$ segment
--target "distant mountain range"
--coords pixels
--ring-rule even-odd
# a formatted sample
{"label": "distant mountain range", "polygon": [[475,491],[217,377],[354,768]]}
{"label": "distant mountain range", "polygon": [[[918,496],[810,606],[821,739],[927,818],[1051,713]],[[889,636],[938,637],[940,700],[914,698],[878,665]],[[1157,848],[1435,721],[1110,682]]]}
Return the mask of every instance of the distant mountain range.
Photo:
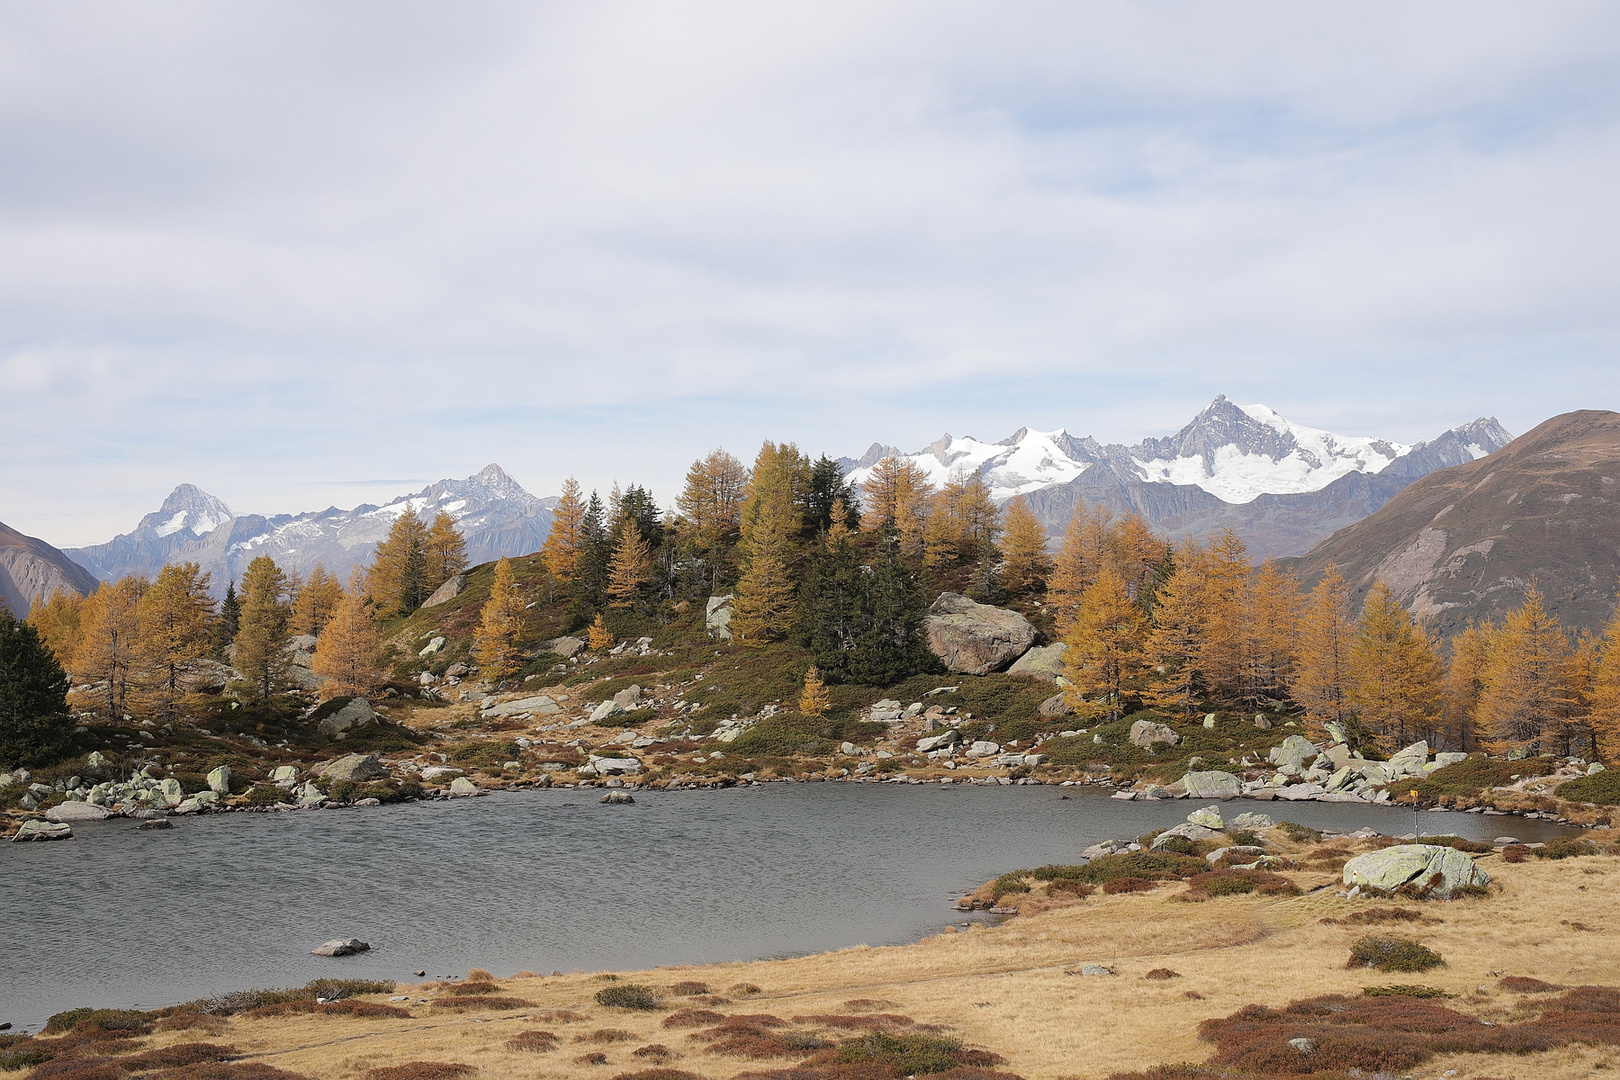
{"label": "distant mountain range", "polygon": [[1301,559],[1293,560],[1308,585],[1320,579],[1329,563],[1336,564],[1355,590],[1356,605],[1376,580],[1383,580],[1409,610],[1447,637],[1471,619],[1497,619],[1520,604],[1529,581],[1537,582],[1551,611],[1567,626],[1599,631],[1611,616],[1620,579],[1620,412],[1586,410],[1556,416],[1487,458],[1432,473],[1410,484],[1376,513],[1341,530]]}
{"label": "distant mountain range", "polygon": [[1022,494],[1051,534],[1061,534],[1077,506],[1099,502],[1119,514],[1131,509],[1172,537],[1202,536],[1229,528],[1244,538],[1255,558],[1301,554],[1342,527],[1374,513],[1407,484],[1438,469],[1474,461],[1507,445],[1513,438],[1494,418],[1482,418],[1412,446],[1376,438],[1344,436],[1295,424],[1264,405],[1238,406],[1221,395],[1177,434],[1132,445],[1102,445],[1092,438],[1024,428],[996,444],[947,435],[921,451],[908,454],[876,442],[859,458],[839,459],[848,479],[859,485],[878,461],[889,455],[906,456],[923,468],[938,486],[959,469],[981,474],[998,503]]}
{"label": "distant mountain range", "polygon": [[18,619],[27,616],[34,598],[48,597],[57,590],[85,595],[97,588],[97,580],[64,553],[41,540],[25,536],[0,522],[0,600]]}
{"label": "distant mountain range", "polygon": [[97,578],[111,581],[130,573],[153,576],[167,563],[193,560],[212,573],[216,595],[257,556],[269,555],[286,568],[306,574],[319,563],[344,582],[354,566],[366,564],[408,501],[426,521],[442,509],[457,519],[473,563],[538,550],[549,531],[556,498],[536,498],[493,463],[465,480],[444,480],[385,504],[270,517],[237,514],[219,499],[188,483],[176,487],[158,510],[145,516],[133,531],[99,545],[67,550],[68,555]]}

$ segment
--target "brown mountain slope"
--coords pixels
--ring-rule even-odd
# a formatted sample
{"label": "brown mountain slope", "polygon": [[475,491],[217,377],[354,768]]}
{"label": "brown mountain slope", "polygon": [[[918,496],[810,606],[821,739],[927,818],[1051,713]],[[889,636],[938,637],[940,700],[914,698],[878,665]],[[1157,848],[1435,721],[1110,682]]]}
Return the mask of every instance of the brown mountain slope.
{"label": "brown mountain slope", "polygon": [[0,522],[0,601],[20,618],[27,614],[35,597],[48,596],[57,589],[86,596],[97,588],[98,582],[90,573],[67,557],[63,552],[40,540],[26,536]]}
{"label": "brown mountain slope", "polygon": [[1336,563],[1361,598],[1376,580],[1384,580],[1413,612],[1447,637],[1471,619],[1495,619],[1520,604],[1527,583],[1536,581],[1564,625],[1598,630],[1612,614],[1620,581],[1620,413],[1585,409],[1554,417],[1495,453],[1473,462],[1437,471],[1412,483],[1372,516],[1338,531],[1307,554],[1290,562],[1312,586],[1330,563]]}

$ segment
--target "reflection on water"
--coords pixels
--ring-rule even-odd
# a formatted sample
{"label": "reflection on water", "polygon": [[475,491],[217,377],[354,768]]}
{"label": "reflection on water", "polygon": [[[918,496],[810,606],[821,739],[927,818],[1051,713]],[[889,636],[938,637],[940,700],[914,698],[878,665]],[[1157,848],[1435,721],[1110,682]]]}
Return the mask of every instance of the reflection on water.
{"label": "reflection on water", "polygon": [[[1089,844],[1179,823],[1195,803],[1117,801],[1087,789],[819,783],[711,791],[637,792],[634,806],[603,806],[591,791],[554,790],[496,794],[487,798],[341,811],[235,814],[176,820],[173,830],[139,831],[126,819],[76,826],[73,841],[0,846],[0,1020],[34,1027],[52,1012],[81,1005],[158,1007],[236,988],[299,985],[321,975],[407,979],[413,971],[614,969],[795,954],[853,945],[905,943],[961,918],[949,900],[1008,869],[1071,861]],[[1227,813],[1255,810],[1317,827],[1411,832],[1411,811],[1347,804],[1233,802]],[[1488,839],[1505,832],[1531,842],[1557,834],[1548,823],[1456,813],[1424,813],[1422,831]],[[369,941],[373,952],[343,959],[312,958],[310,948],[338,935]]]}

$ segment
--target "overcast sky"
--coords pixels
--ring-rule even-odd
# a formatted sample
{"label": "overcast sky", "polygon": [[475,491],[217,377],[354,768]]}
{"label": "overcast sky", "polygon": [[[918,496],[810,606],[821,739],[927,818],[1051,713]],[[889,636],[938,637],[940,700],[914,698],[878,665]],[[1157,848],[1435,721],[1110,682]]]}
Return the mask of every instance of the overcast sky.
{"label": "overcast sky", "polygon": [[67,547],[126,532],[178,482],[195,482],[243,512],[293,512],[383,499],[497,461],[537,495],[574,473],[589,487],[641,481],[667,502],[690,459],[722,444],[747,460],[766,436],[837,456],[879,440],[915,450],[946,431],[998,440],[1024,424],[1129,442],[1174,431],[1219,392],[1331,430],[1413,441],[1486,413],[1519,433],[1558,411],[1619,406],[1620,6],[1601,3],[837,3],[96,3],[0,5],[0,521]]}

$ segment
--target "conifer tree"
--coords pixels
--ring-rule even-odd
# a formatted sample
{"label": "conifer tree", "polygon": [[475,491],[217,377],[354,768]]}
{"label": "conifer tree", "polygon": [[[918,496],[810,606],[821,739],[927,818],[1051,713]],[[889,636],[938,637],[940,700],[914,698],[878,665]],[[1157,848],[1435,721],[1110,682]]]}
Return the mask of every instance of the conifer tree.
{"label": "conifer tree", "polygon": [[853,519],[858,527],[858,516],[848,511],[843,498],[836,498],[833,503],[829,516],[830,523],[825,530],[825,543],[829,549],[834,548],[839,544],[848,540],[852,533],[852,529],[849,523]]}
{"label": "conifer tree", "polygon": [[885,522],[892,522],[897,534],[900,553],[915,556],[924,554],[927,517],[934,489],[925,471],[909,458],[888,456],[878,462],[863,485],[862,520],[864,527],[875,529],[882,527]]}
{"label": "conifer tree", "polygon": [[48,599],[36,598],[31,607],[26,621],[33,626],[41,639],[65,669],[72,661],[78,647],[81,615],[85,597],[56,588]]}
{"label": "conifer tree", "polygon": [[1591,756],[1596,756],[1596,735],[1591,723],[1596,672],[1601,656],[1600,638],[1583,628],[1571,637],[1568,650],[1557,677],[1556,707],[1559,720],[1553,733],[1561,742],[1559,752],[1566,756],[1573,754],[1575,744],[1591,744]]}
{"label": "conifer tree", "polygon": [[1250,651],[1253,665],[1252,686],[1255,697],[1277,702],[1287,699],[1293,679],[1298,649],[1297,642],[1302,605],[1298,579],[1293,573],[1282,571],[1273,560],[1268,559],[1253,578],[1251,615],[1249,625]]}
{"label": "conifer tree", "polygon": [[733,631],[745,644],[760,644],[783,636],[793,624],[796,585],[790,574],[797,555],[794,541],[801,519],[794,506],[794,487],[800,460],[796,450],[790,445],[779,448],[767,441],[759,454],[749,495],[743,511],[742,536],[739,549],[743,562],[734,608]]}
{"label": "conifer tree", "polygon": [[1123,515],[1111,528],[1110,549],[1131,595],[1144,612],[1152,616],[1155,593],[1159,580],[1170,572],[1171,546],[1157,535],[1142,517],[1133,511]]}
{"label": "conifer tree", "polygon": [[473,654],[482,675],[493,683],[509,676],[518,669],[518,647],[522,626],[523,602],[515,581],[515,575],[509,559],[503,556],[496,563],[490,595],[482,610],[480,621],[474,637]]}
{"label": "conifer tree", "polygon": [[298,592],[292,606],[292,629],[295,634],[319,636],[343,599],[344,589],[340,582],[325,569],[323,564],[318,563],[303,586]]}
{"label": "conifer tree", "polygon": [[121,720],[126,713],[128,692],[140,655],[139,601],[147,586],[145,579],[127,575],[115,583],[103,583],[85,602],[81,615],[79,644],[71,669],[77,679],[99,686],[83,704],[89,706],[92,700],[101,705],[110,720]]}
{"label": "conifer tree", "polygon": [[603,614],[598,613],[588,629],[587,640],[588,646],[593,650],[600,651],[613,648],[616,640],[613,634],[606,628]]}
{"label": "conifer tree", "polygon": [[452,577],[466,569],[468,562],[466,542],[453,516],[443,510],[439,510],[428,530],[424,543],[425,579],[423,585],[425,592],[424,599]]}
{"label": "conifer tree", "polygon": [[1173,570],[1159,586],[1154,612],[1154,627],[1149,637],[1147,650],[1151,666],[1143,701],[1152,707],[1173,714],[1191,716],[1203,684],[1199,667],[1202,637],[1202,568],[1205,558],[1203,547],[1189,541],[1180,551]]}
{"label": "conifer tree", "polygon": [[1478,742],[1477,711],[1484,673],[1492,651],[1491,639],[1496,629],[1490,623],[1480,627],[1471,622],[1451,640],[1451,658],[1445,675],[1442,723],[1446,744],[1465,752],[1473,750]]}
{"label": "conifer tree", "polygon": [[1110,512],[1099,504],[1090,507],[1078,506],[1072,515],[1047,584],[1048,605],[1060,632],[1066,634],[1078,617],[1082,595],[1095,579],[1101,567],[1113,559]]}
{"label": "conifer tree", "polygon": [[54,756],[72,734],[73,722],[66,705],[68,677],[53,653],[30,623],[17,621],[10,613],[0,608],[0,766],[9,767],[42,763]]}
{"label": "conifer tree", "polygon": [[929,603],[919,578],[901,555],[899,538],[892,530],[880,533],[877,554],[868,572],[860,571],[862,593],[857,634],[848,653],[846,668],[852,681],[871,686],[890,686],[918,673],[939,670],[939,663],[928,648],[922,629]]}
{"label": "conifer tree", "polygon": [[853,488],[845,479],[837,463],[823,454],[809,469],[803,535],[807,540],[820,532],[831,532],[836,526],[846,532],[859,527],[859,516],[854,510],[856,498]]}
{"label": "conifer tree", "polygon": [[1433,648],[1385,583],[1379,580],[1369,592],[1350,651],[1346,695],[1361,724],[1373,734],[1384,749],[1395,751],[1420,734],[1432,736],[1441,696],[1442,668]]}
{"label": "conifer tree", "polygon": [[806,716],[823,716],[831,707],[830,697],[817,668],[813,665],[807,670],[799,704],[799,711]]}
{"label": "conifer tree", "polygon": [[1617,608],[1604,630],[1599,645],[1597,661],[1594,667],[1590,697],[1591,703],[1589,722],[1592,728],[1597,758],[1612,762],[1620,753],[1620,608]]}
{"label": "conifer tree", "polygon": [[652,575],[653,564],[651,549],[634,520],[627,519],[620,524],[618,540],[612,555],[607,593],[614,607],[631,607]]}
{"label": "conifer tree", "polygon": [[1541,591],[1533,584],[1527,588],[1523,605],[1506,616],[1498,633],[1493,635],[1491,652],[1483,676],[1477,715],[1489,746],[1495,752],[1502,753],[1521,748],[1537,752],[1548,747],[1559,732],[1559,677],[1570,646],[1555,618],[1547,612]]}
{"label": "conifer tree", "polygon": [[180,702],[185,692],[179,679],[186,663],[206,655],[215,606],[209,592],[211,575],[202,571],[196,562],[165,565],[140,600],[137,611],[142,649],[140,664],[143,672],[141,700],[154,715],[171,721],[178,716]]}
{"label": "conifer tree", "polygon": [[1062,662],[1066,679],[1073,685],[1064,698],[1077,713],[1085,717],[1104,716],[1114,720],[1123,714],[1126,695],[1137,691],[1147,666],[1145,648],[1148,632],[1147,621],[1128,593],[1126,583],[1113,565],[1105,565],[1083,596],[1080,613],[1068,636]]}
{"label": "conifer tree", "polygon": [[697,584],[713,589],[730,571],[732,550],[739,535],[742,505],[748,485],[748,471],[738,459],[720,448],[689,467],[682,493],[677,499],[678,527],[684,542],[701,561],[704,569]]}
{"label": "conifer tree", "polygon": [[343,696],[370,697],[386,682],[378,664],[381,638],[374,612],[363,594],[340,589],[338,602],[318,637],[311,668],[327,680],[321,691],[323,699]]}
{"label": "conifer tree", "polygon": [[378,545],[370,571],[370,594],[379,611],[385,613],[410,614],[426,599],[427,567],[426,547],[428,532],[411,502],[407,501],[402,511],[396,517],[385,540]]}
{"label": "conifer tree", "polygon": [[578,564],[586,509],[580,484],[571,476],[564,484],[558,505],[553,512],[551,527],[540,553],[546,569],[552,576],[565,583],[572,582]]}
{"label": "conifer tree", "polygon": [[228,582],[227,589],[220,605],[219,616],[214,625],[210,643],[210,651],[216,660],[225,660],[227,648],[233,643],[240,626],[241,607],[234,580]]}
{"label": "conifer tree", "polygon": [[850,654],[865,631],[870,613],[867,609],[868,574],[859,562],[852,542],[847,536],[835,540],[829,531],[828,547],[810,560],[802,589],[799,615],[800,635],[813,655],[820,675],[842,682],[849,677]]}
{"label": "conifer tree", "polygon": [[1351,708],[1346,692],[1349,675],[1350,651],[1357,627],[1350,611],[1349,587],[1336,565],[1330,564],[1324,576],[1309,596],[1301,622],[1300,647],[1294,689],[1294,699],[1305,708],[1308,719],[1318,726],[1331,722],[1343,723],[1350,718]]}
{"label": "conifer tree", "polygon": [[1251,571],[1245,545],[1229,528],[1209,543],[1203,563],[1202,612],[1202,632],[1200,636],[1198,665],[1211,695],[1222,702],[1250,704],[1255,700],[1251,602]]}
{"label": "conifer tree", "polygon": [[290,611],[285,599],[285,574],[269,556],[258,556],[250,563],[244,574],[240,625],[235,640],[234,667],[243,675],[250,690],[262,702],[282,688],[290,662],[284,647],[290,639]]}
{"label": "conifer tree", "polygon": [[1044,528],[1031,510],[1023,496],[1018,495],[1005,505],[1005,531],[1001,542],[1002,580],[1007,590],[1015,596],[1036,594],[1044,589],[1052,568],[1052,561],[1047,552],[1047,536]]}

